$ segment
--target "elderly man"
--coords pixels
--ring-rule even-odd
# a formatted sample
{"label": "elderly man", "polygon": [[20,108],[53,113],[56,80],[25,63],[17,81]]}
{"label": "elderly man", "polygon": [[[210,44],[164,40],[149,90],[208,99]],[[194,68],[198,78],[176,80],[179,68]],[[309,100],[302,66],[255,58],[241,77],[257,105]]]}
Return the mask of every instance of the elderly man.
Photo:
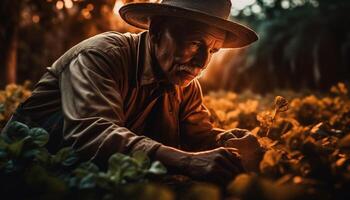
{"label": "elderly man", "polygon": [[[196,79],[206,67],[212,55],[222,48],[237,48],[245,46],[257,40],[257,35],[251,30],[242,25],[227,20],[231,7],[230,0],[164,0],[161,4],[149,3],[139,3],[126,5],[120,9],[121,16],[129,24],[149,30],[138,34],[122,34],[114,32],[107,32],[85,40],[68,51],[48,69],[36,86],[31,97],[18,108],[12,119],[24,122],[30,126],[40,126],[50,132],[49,150],[53,152],[63,146],[72,146],[85,159],[91,160],[101,165],[105,164],[110,155],[116,152],[129,153],[136,151],[143,151],[153,158],[161,161],[172,171],[185,174],[195,178],[205,177],[211,180],[226,180],[238,173],[256,167],[257,162],[243,166],[241,160],[258,160],[259,145],[256,139],[246,131],[238,129],[227,131],[213,128],[209,118],[209,113],[202,102],[202,94],[200,86]],[[244,148],[251,149],[250,157],[245,158]]]}

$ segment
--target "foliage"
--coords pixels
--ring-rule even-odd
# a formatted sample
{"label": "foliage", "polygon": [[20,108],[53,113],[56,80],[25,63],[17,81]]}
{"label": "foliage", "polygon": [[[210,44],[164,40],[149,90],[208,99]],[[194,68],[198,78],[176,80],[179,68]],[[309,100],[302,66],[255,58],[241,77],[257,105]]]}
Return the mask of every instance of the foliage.
{"label": "foliage", "polygon": [[130,31],[133,32],[139,32],[140,30],[125,23],[121,19],[114,11],[116,2],[127,2],[140,1],[147,2],[147,0],[44,0],[2,0],[0,4],[0,66],[4,67],[0,69],[0,88],[5,85],[6,75],[5,71],[8,60],[12,57],[8,53],[14,51],[14,56],[18,55],[16,60],[18,67],[17,74],[19,82],[28,79],[33,80],[35,83],[45,71],[45,67],[50,65],[69,48],[88,37],[95,35],[99,33],[112,30],[122,32]]}
{"label": "foliage", "polygon": [[166,170],[162,164],[157,161],[151,162],[147,156],[140,152],[135,152],[131,157],[118,153],[111,156],[109,160],[109,166],[107,171],[100,170],[96,165],[90,162],[78,162],[78,156],[71,148],[63,148],[53,155],[46,150],[45,145],[48,141],[49,135],[44,129],[38,128],[31,128],[19,122],[12,122],[6,132],[0,138],[0,182],[2,186],[0,190],[3,197],[11,197],[11,199],[37,199],[38,197],[46,199],[61,199],[65,198],[72,199],[136,199],[137,195],[143,194],[145,199],[172,199],[172,194],[165,188],[147,183],[150,175],[156,175],[165,174]]}
{"label": "foliage", "polygon": [[0,173],[1,193],[15,198],[37,199],[38,197],[52,199],[150,199],[221,199],[219,197],[245,199],[343,199],[350,198],[347,189],[350,182],[350,99],[347,85],[340,83],[331,88],[330,92],[322,94],[298,93],[287,91],[275,91],[279,95],[271,94],[263,96],[247,92],[240,94],[222,91],[210,93],[204,97],[204,101],[211,113],[211,118],[217,127],[228,129],[239,127],[249,129],[257,138],[266,151],[260,165],[259,173],[244,173],[239,175],[225,188],[206,183],[200,183],[179,175],[164,175],[166,169],[158,162],[151,162],[144,154],[137,152],[130,156],[117,153],[110,157],[108,168],[104,171],[91,162],[80,162],[76,154],[69,148],[61,149],[58,153],[53,155],[47,152],[45,145],[48,139],[47,132],[39,128],[30,128],[20,123],[12,123],[7,134],[0,137]]}
{"label": "foliage", "polygon": [[[245,127],[251,130],[258,138],[263,147],[267,150],[260,164],[260,171],[258,175],[245,174],[238,176],[228,189],[232,195],[245,199],[303,199],[307,198],[318,199],[339,199],[350,196],[347,190],[350,180],[350,153],[349,148],[350,128],[350,101],[348,89],[342,82],[331,88],[331,93],[322,96],[310,95],[303,96],[290,92],[284,92],[283,96],[290,100],[289,109],[276,115],[276,106],[274,110],[268,103],[273,102],[274,96],[270,94],[264,97],[247,93],[239,96],[229,92],[211,93],[204,98],[207,106],[213,114],[212,119],[216,125],[225,128]],[[287,105],[285,99],[280,103],[281,97],[277,97],[274,104]],[[256,120],[252,120],[252,116],[256,116]]]}
{"label": "foliage", "polygon": [[6,86],[5,90],[0,90],[0,132],[2,131],[1,130],[9,119],[19,104],[25,100],[31,95],[31,91],[29,90],[30,82],[28,81],[22,85],[10,84]]}
{"label": "foliage", "polygon": [[245,49],[239,49],[240,54],[237,55],[234,60],[227,64],[223,63],[223,68],[230,68],[230,70],[226,70],[228,74],[224,80],[225,88],[234,91],[240,92],[248,88],[256,92],[260,92],[264,93],[272,90],[278,88],[299,90],[303,88],[320,89],[325,91],[332,85],[340,81],[349,81],[350,31],[348,24],[350,24],[350,17],[348,11],[350,7],[350,1],[344,0],[257,0],[256,3],[249,6],[241,10],[234,18],[243,22],[251,26],[259,34],[259,40],[249,48]]}

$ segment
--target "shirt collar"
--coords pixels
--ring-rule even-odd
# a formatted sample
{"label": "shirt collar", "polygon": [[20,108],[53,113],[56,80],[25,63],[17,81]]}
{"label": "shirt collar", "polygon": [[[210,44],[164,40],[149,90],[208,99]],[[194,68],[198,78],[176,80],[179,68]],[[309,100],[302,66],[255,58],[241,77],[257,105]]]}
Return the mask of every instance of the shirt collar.
{"label": "shirt collar", "polygon": [[140,38],[138,46],[138,53],[137,51],[138,62],[137,66],[138,70],[137,71],[138,75],[137,75],[140,85],[142,86],[150,84],[162,82],[162,80],[156,76],[154,66],[152,66],[152,60],[151,49],[149,40],[150,40],[148,31],[145,31],[140,34]]}

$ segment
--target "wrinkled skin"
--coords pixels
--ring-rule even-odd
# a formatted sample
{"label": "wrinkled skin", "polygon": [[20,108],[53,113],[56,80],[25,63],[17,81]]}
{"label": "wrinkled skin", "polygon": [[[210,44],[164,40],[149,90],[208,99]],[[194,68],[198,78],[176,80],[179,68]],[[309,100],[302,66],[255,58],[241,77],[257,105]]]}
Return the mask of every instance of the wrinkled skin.
{"label": "wrinkled skin", "polygon": [[176,20],[162,23],[161,31],[153,34],[151,30],[151,37],[153,53],[158,65],[158,69],[162,70],[163,74],[170,83],[182,86],[187,86],[191,81],[199,76],[207,66],[213,54],[219,50],[223,45],[225,38],[226,32],[216,28],[197,22],[176,18]]}
{"label": "wrinkled skin", "polygon": [[[154,32],[152,24],[150,28],[150,37],[152,42],[151,47],[153,55],[157,62],[156,65],[162,72],[163,76],[171,83],[185,87],[189,85],[191,81],[199,76],[207,66],[213,53],[217,52],[223,45],[225,38],[225,32],[216,28],[205,25],[201,23],[176,18],[176,20],[163,22],[161,28]],[[223,147],[211,150],[199,152],[187,152],[163,145],[155,153],[155,158],[165,164],[170,169],[177,169],[181,173],[200,180],[212,181],[220,184],[224,184],[231,180],[236,175],[244,171],[237,149],[233,148],[225,148]]]}
{"label": "wrinkled skin", "polygon": [[244,171],[238,151],[234,148],[226,148],[222,147],[213,150],[193,153],[189,160],[187,169],[191,176],[200,180],[212,181],[220,184],[224,184],[231,180],[236,175]]}
{"label": "wrinkled skin", "polygon": [[236,148],[241,156],[242,163],[245,170],[254,172],[258,172],[259,170],[259,164],[262,158],[264,153],[264,149],[260,146],[260,144],[255,136],[251,134],[248,130],[242,129],[233,129],[233,130],[226,131],[230,133],[235,137],[233,137],[225,141],[224,144],[225,147]]}
{"label": "wrinkled skin", "polygon": [[206,181],[210,181],[218,184],[225,185],[230,181],[238,174],[244,172],[240,157],[236,148],[226,148],[222,147],[211,150],[198,152],[187,152],[176,149],[171,147],[165,146],[161,146],[157,151],[155,157],[157,159],[166,165],[170,172],[180,173],[191,177],[198,180]]}

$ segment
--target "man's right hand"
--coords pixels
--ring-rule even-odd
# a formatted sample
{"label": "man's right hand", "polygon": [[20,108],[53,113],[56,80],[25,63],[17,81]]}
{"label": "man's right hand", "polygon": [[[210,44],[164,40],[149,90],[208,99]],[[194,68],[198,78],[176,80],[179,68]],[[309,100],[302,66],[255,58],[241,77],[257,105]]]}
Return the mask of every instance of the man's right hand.
{"label": "man's right hand", "polygon": [[160,146],[155,155],[155,159],[160,161],[169,168],[191,177],[198,180],[209,181],[221,184],[225,184],[238,174],[244,171],[237,149],[233,148],[220,147],[212,150],[197,152],[185,152],[171,147],[165,146]]}
{"label": "man's right hand", "polygon": [[219,183],[226,183],[239,173],[241,173],[245,170],[243,169],[239,154],[237,149],[233,148],[228,148],[220,147],[212,150],[193,153],[189,153],[188,161],[185,165],[186,172],[190,177],[196,178],[200,180],[204,180],[213,181]]}

